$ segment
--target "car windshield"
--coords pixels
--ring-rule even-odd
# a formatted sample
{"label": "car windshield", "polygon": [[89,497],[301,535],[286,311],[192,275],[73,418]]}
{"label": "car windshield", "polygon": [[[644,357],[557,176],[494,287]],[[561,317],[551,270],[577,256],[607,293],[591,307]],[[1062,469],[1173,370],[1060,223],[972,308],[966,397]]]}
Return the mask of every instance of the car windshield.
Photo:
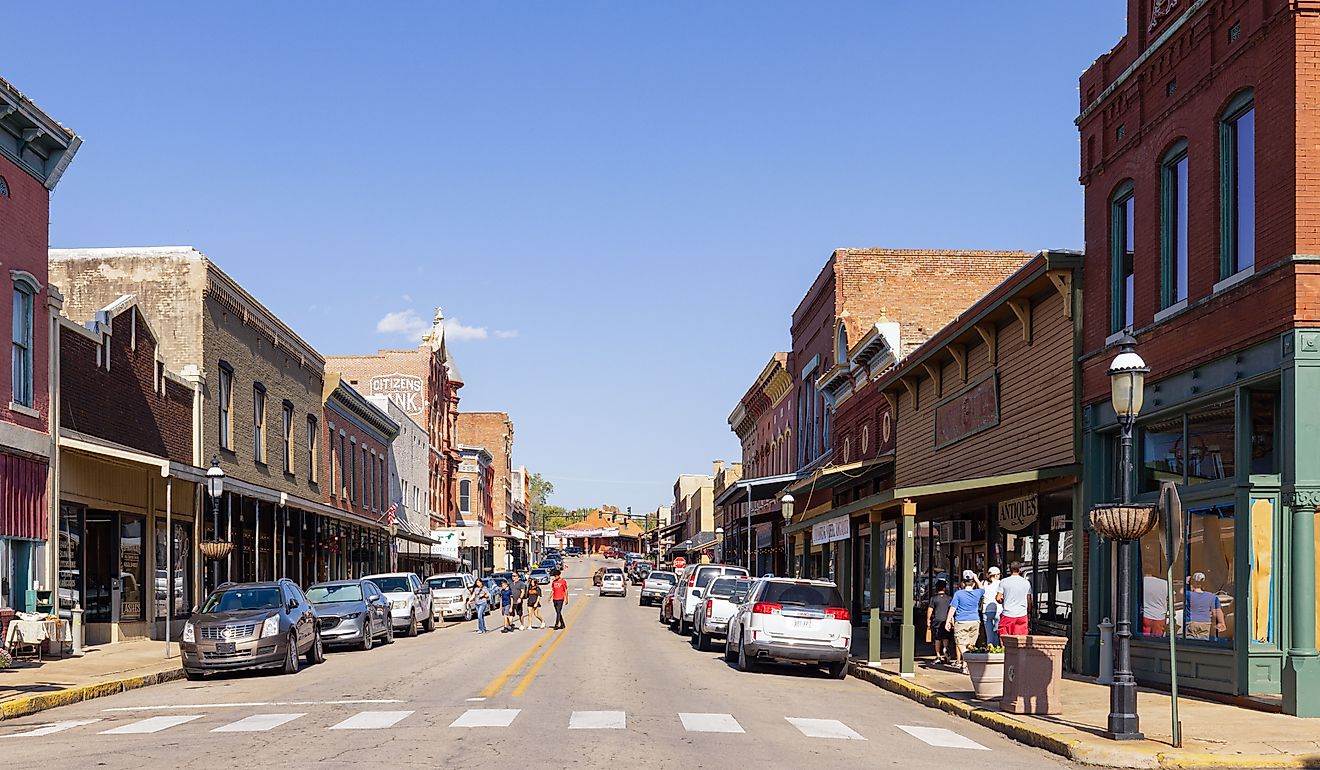
{"label": "car windshield", "polygon": [[708,595],[712,597],[723,597],[732,598],[736,597],[740,600],[745,596],[750,586],[750,581],[746,580],[740,580],[736,578],[722,578],[712,582]]}
{"label": "car windshield", "polygon": [[383,591],[388,593],[393,592],[412,592],[410,582],[406,576],[379,576],[370,579]]}
{"label": "car windshield", "polygon": [[799,606],[816,608],[835,607],[843,607],[843,599],[835,586],[817,585],[802,583],[786,583],[772,582],[767,584],[765,590],[758,600],[788,606]]}
{"label": "car windshield", "polygon": [[622,575],[624,571],[620,568],[616,567],[611,567],[606,569],[606,574]]}
{"label": "car windshield", "polygon": [[306,594],[309,601],[314,604],[325,604],[339,602],[354,602],[361,601],[363,597],[360,584],[351,584],[327,585],[311,586]]}
{"label": "car windshield", "polygon": [[432,578],[427,581],[430,587],[437,590],[446,589],[462,589],[465,587],[463,578],[455,576],[454,577]]}
{"label": "car windshield", "polygon": [[745,576],[748,573],[743,568],[718,568],[702,569],[698,571],[696,579],[696,587],[704,588],[714,579],[726,575],[741,575]]}
{"label": "car windshield", "polygon": [[652,572],[647,578],[648,581],[658,581],[672,584],[676,582],[676,577],[673,573],[657,572]]}
{"label": "car windshield", "polygon": [[226,612],[248,610],[276,609],[282,605],[279,589],[274,587],[262,587],[258,588],[237,588],[214,592],[208,599],[201,611],[205,613]]}

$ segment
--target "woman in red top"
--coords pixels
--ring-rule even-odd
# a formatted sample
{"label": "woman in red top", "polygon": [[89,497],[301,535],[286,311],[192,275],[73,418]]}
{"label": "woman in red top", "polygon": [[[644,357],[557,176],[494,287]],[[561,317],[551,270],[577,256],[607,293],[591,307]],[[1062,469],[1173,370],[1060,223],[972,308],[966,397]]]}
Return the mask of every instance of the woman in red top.
{"label": "woman in red top", "polygon": [[556,615],[555,623],[553,629],[557,630],[564,629],[565,625],[563,621],[562,611],[568,594],[568,583],[561,575],[560,570],[556,570],[552,573],[554,578],[551,584],[551,588],[552,600]]}

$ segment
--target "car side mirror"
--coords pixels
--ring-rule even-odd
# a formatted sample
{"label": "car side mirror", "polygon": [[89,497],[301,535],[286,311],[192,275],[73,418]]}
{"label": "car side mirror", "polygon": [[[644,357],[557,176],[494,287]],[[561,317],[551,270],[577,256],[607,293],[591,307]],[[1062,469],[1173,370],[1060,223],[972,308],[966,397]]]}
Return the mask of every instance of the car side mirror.
{"label": "car side mirror", "polygon": [[298,604],[296,600],[290,600],[286,606],[287,611],[291,612],[297,609]]}
{"label": "car side mirror", "polygon": [[692,588],[691,591],[691,595],[698,598],[702,596],[702,589],[698,588]]}

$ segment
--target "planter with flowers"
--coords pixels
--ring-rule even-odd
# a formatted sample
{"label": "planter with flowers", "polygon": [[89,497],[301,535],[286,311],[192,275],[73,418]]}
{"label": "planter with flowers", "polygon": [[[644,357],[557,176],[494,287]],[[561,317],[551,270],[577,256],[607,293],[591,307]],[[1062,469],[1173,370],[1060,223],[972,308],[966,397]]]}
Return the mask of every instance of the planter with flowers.
{"label": "planter with flowers", "polygon": [[1003,646],[994,646],[980,645],[969,649],[963,656],[972,683],[976,698],[985,700],[1001,698],[1003,694],[1005,654]]}

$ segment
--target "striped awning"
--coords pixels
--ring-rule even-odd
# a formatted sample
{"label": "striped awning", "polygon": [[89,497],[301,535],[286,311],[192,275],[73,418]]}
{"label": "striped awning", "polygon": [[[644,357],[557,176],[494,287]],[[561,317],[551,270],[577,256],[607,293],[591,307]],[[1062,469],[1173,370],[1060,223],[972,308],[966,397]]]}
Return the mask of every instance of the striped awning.
{"label": "striped awning", "polygon": [[0,452],[0,537],[47,539],[46,493],[47,489],[47,461],[30,459]]}

